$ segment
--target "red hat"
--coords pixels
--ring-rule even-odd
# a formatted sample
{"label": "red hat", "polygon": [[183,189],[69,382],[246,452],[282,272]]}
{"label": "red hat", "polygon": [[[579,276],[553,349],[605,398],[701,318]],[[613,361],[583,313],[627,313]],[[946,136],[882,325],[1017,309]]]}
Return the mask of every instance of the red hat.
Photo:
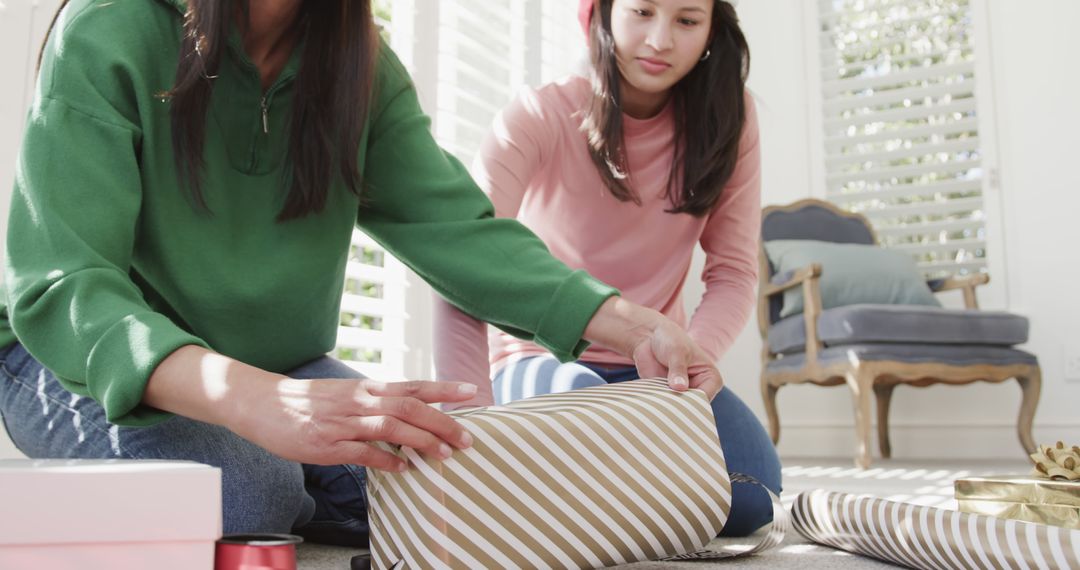
{"label": "red hat", "polygon": [[589,31],[590,23],[594,4],[594,0],[580,0],[578,16],[584,34],[587,39],[590,35]]}

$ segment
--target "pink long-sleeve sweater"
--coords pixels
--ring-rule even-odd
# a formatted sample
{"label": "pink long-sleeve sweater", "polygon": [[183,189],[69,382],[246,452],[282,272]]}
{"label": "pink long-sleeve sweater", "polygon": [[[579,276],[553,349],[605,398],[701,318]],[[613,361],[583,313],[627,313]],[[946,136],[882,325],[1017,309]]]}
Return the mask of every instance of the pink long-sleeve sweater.
{"label": "pink long-sleeve sweater", "polygon": [[[745,324],[754,303],[760,223],[760,161],[758,123],[753,99],[748,94],[746,120],[740,142],[738,164],[715,209],[706,217],[665,213],[670,206],[665,191],[674,152],[673,108],[670,102],[659,115],[642,121],[623,115],[630,183],[644,203],[620,202],[606,189],[589,155],[581,125],[581,111],[587,104],[591,86],[585,78],[574,76],[535,90],[526,89],[498,115],[472,167],[472,175],[493,202],[497,217],[515,217],[545,241],[554,256],[573,268],[583,268],[597,278],[619,289],[625,299],[658,310],[682,326],[716,360],[725,353]],[[481,389],[476,401],[490,400],[490,375],[511,360],[547,353],[537,345],[495,330],[488,337],[484,325],[435,296],[435,358],[437,379],[475,382]],[[707,257],[702,276],[707,291],[688,324],[680,292],[687,277],[695,244],[700,242]],[[594,364],[633,365],[633,361],[603,347],[591,346],[580,359]]]}

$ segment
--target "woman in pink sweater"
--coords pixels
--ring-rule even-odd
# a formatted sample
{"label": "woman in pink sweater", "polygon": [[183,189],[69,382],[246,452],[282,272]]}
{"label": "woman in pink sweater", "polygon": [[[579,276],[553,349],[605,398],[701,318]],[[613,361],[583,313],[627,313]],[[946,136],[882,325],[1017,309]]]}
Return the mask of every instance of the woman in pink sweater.
{"label": "woman in pink sweater", "polygon": [[[497,118],[476,159],[472,175],[494,203],[497,217],[517,218],[541,237],[557,258],[618,288],[626,299],[656,310],[680,324],[715,362],[726,352],[748,319],[754,300],[760,215],[760,162],[757,119],[753,102],[744,89],[750,55],[731,0],[581,0],[581,19],[590,43],[591,78],[572,77],[521,93]],[[542,394],[667,373],[661,366],[633,361],[604,348],[589,347],[577,362],[561,363],[539,346],[500,332],[487,337],[485,324],[436,299],[436,374],[439,379],[477,383],[477,397],[460,405],[490,405]],[[755,477],[775,492],[780,493],[780,464],[770,440],[757,418],[730,389],[723,389],[712,403],[729,470]],[[730,519],[723,534],[743,536],[769,521],[772,513],[767,493],[751,484],[735,483]],[[685,314],[681,293],[698,242],[707,256],[702,278],[707,292],[689,320]]]}

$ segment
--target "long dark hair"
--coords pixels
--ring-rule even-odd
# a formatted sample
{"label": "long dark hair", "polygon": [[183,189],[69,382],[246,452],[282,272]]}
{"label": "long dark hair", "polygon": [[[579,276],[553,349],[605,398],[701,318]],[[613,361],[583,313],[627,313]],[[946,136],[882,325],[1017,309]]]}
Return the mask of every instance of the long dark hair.
{"label": "long dark hair", "polygon": [[[320,0],[303,3],[297,23],[299,37],[306,37],[296,84],[289,130],[288,165],[288,190],[277,220],[283,221],[302,217],[325,208],[330,185],[338,173],[350,191],[360,197],[362,183],[357,162],[360,139],[370,108],[375,65],[379,43],[369,0],[348,0],[337,2]],[[214,80],[227,45],[227,38],[240,8],[246,16],[250,0],[189,0],[173,88],[164,95],[170,98],[170,115],[174,157],[178,172],[196,208],[210,212],[202,190],[203,152],[207,111],[210,103]],[[63,0],[61,10],[69,0]]]}
{"label": "long dark hair", "polygon": [[[709,56],[672,87],[675,126],[674,159],[669,175],[666,194],[671,204],[670,213],[687,213],[700,217],[710,212],[735,169],[739,143],[746,115],[744,93],[750,58],[748,45],[732,5],[722,0],[715,0],[707,52]],[[598,0],[590,26],[590,46],[592,97],[584,116],[582,129],[586,136],[591,157],[608,189],[617,199],[641,204],[641,198],[633,188],[625,153],[621,107],[620,74],[616,61],[614,40],[611,31],[612,0]],[[675,179],[682,174],[681,192],[676,192]]]}

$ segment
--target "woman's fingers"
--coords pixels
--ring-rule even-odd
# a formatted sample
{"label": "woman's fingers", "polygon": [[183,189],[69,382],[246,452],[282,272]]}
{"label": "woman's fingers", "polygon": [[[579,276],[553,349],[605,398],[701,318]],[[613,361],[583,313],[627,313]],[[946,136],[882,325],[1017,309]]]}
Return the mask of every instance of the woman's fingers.
{"label": "woman's fingers", "polygon": [[667,369],[654,352],[654,348],[650,342],[642,342],[635,347],[632,356],[639,375],[643,378],[650,378],[663,377],[667,375]]}
{"label": "woman's fingers", "polygon": [[383,383],[377,381],[328,379],[302,380],[281,378],[271,382],[252,383],[251,409],[256,411],[229,425],[234,432],[286,459],[314,464],[351,463],[392,471],[404,468],[402,460],[368,442],[383,441],[416,449],[427,457],[446,458],[457,448],[467,448],[473,443],[461,424],[424,402],[455,401],[471,398],[474,389],[461,390],[458,384],[427,382]]}
{"label": "woman's fingers", "polygon": [[407,463],[395,455],[380,449],[369,443],[350,440],[341,440],[334,445],[329,464],[353,464],[385,471],[398,472],[404,471],[407,467]]}
{"label": "woman's fingers", "polygon": [[472,439],[461,425],[451,417],[413,397],[379,397],[368,400],[367,408],[362,411],[364,416],[389,416],[431,434],[442,441],[458,448],[466,448],[472,445]]}
{"label": "woman's fingers", "polygon": [[362,384],[364,389],[373,396],[390,397],[405,397],[414,398],[426,403],[456,402],[465,401],[477,394],[477,385],[460,382],[407,381],[399,382],[384,382],[372,380],[363,380]]}
{"label": "woman's fingers", "polygon": [[718,370],[714,365],[708,364],[698,364],[689,366],[689,386],[704,391],[710,400],[716,396],[723,387],[723,380]]}
{"label": "woman's fingers", "polygon": [[688,377],[686,357],[682,351],[675,351],[667,361],[668,373],[668,381],[669,385],[673,390],[680,391],[686,390],[689,386],[687,378]]}
{"label": "woman's fingers", "polygon": [[672,322],[665,319],[652,329],[650,335],[635,347],[632,355],[641,377],[666,377],[671,388],[677,391],[683,391],[689,388],[697,388],[703,390],[712,399],[719,391],[723,384],[720,374],[709,357],[688,334]]}
{"label": "woman's fingers", "polygon": [[430,432],[418,428],[406,422],[391,416],[364,416],[355,418],[354,423],[356,430],[352,439],[381,441],[412,448],[433,459],[442,460],[451,456],[453,451],[451,447]]}

